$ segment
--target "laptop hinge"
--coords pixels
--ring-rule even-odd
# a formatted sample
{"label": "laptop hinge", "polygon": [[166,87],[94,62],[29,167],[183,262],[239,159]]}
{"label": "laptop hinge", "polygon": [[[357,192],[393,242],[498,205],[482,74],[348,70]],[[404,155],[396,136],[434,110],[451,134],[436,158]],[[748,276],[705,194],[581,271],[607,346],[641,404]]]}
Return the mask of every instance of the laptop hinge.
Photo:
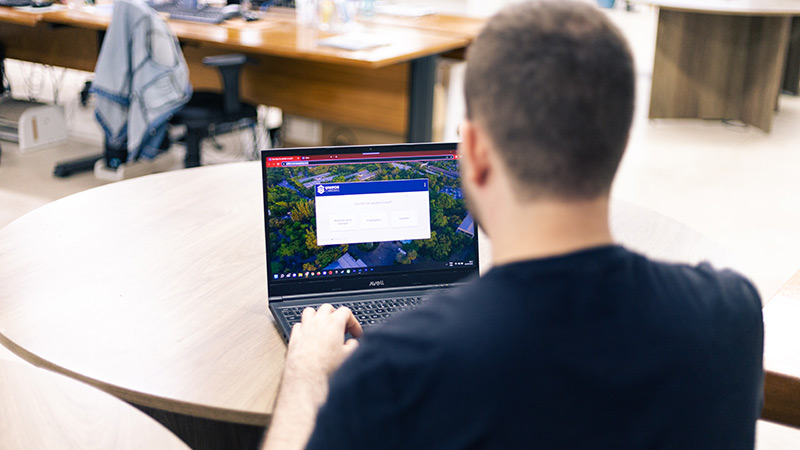
{"label": "laptop hinge", "polygon": [[417,289],[421,289],[428,290],[450,288],[456,286],[466,284],[462,282],[457,283],[419,286],[410,286],[386,288],[367,290],[358,290],[316,293],[280,296],[272,296],[268,297],[268,301],[278,301],[289,300],[323,298],[328,298],[344,296],[361,295],[391,295],[392,293]]}

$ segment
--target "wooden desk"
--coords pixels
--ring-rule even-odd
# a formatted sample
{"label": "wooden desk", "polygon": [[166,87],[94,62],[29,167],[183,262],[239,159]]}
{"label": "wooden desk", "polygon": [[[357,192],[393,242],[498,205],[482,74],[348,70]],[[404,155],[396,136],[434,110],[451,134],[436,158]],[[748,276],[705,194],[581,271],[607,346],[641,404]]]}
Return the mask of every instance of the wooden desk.
{"label": "wooden desk", "polygon": [[88,448],[97,449],[189,449],[186,445],[165,428],[140,411],[112,396],[74,380],[24,364],[0,360],[0,444],[0,448],[7,450],[68,449],[82,450]]}
{"label": "wooden desk", "polygon": [[648,0],[641,2],[659,6],[658,25],[649,114],[649,118],[688,118],[737,119],[766,131],[771,130],[772,116],[777,104],[790,36],[790,27],[792,16],[800,15],[800,2],[788,0]]}
{"label": "wooden desk", "polygon": [[765,391],[765,403],[762,417],[766,419],[800,428],[800,272],[797,272],[764,307],[765,339],[764,365],[766,370]]}
{"label": "wooden desk", "polygon": [[[346,51],[318,45],[318,39],[328,36],[315,30],[297,27],[292,12],[276,8],[257,21],[249,23],[239,19],[216,25],[171,21],[170,25],[182,44],[195,88],[220,88],[216,69],[204,66],[201,61],[205,56],[227,52],[244,52],[256,63],[243,69],[241,89],[243,98],[251,102],[281,107],[286,113],[381,132],[385,141],[426,141],[431,139],[431,132],[436,55],[466,47],[471,40],[470,34],[433,31],[423,26],[394,25],[378,22],[362,24],[364,31],[388,38],[392,44],[362,51]],[[111,17],[88,8],[34,15],[25,22],[19,12],[0,7],[0,41],[8,48],[6,57],[89,71],[93,71],[102,35]]]}

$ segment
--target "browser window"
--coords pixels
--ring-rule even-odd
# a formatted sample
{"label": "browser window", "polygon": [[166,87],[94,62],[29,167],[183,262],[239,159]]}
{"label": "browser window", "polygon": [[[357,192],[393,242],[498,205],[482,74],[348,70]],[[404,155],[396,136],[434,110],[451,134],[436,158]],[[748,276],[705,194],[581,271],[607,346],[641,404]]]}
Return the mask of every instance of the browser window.
{"label": "browser window", "polygon": [[337,276],[381,272],[411,272],[418,270],[462,268],[477,265],[477,248],[473,220],[467,209],[461,190],[458,169],[458,157],[454,146],[453,150],[436,150],[425,153],[379,152],[338,154],[300,153],[290,156],[265,157],[267,183],[267,235],[269,274],[274,280]]}
{"label": "browser window", "polygon": [[318,184],[315,190],[316,221],[317,245],[325,245],[389,241],[398,241],[430,238],[428,179],[421,179],[363,182],[332,184]]}

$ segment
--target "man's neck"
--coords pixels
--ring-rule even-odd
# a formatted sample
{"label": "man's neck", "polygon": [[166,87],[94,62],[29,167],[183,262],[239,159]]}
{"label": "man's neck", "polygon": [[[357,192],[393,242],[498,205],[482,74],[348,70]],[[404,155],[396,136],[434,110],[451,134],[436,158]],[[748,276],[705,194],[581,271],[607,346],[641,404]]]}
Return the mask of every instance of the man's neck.
{"label": "man's neck", "polygon": [[[485,221],[491,234],[492,254],[492,263],[497,265],[564,254],[588,248],[612,244],[613,239],[610,233],[608,211],[609,202],[607,197],[590,200],[566,202],[558,201],[535,201],[513,208],[502,208],[507,213],[502,217],[495,216]],[[498,213],[499,209],[492,211]]]}

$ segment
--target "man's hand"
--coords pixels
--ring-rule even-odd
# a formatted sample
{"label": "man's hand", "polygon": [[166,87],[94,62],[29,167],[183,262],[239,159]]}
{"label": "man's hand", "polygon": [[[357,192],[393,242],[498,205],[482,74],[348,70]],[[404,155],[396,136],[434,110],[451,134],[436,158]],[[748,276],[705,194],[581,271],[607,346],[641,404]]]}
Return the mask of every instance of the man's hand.
{"label": "man's hand", "polygon": [[324,304],[316,311],[312,308],[306,308],[303,312],[301,322],[294,325],[289,343],[281,386],[264,446],[265,449],[301,449],[305,447],[313,430],[318,409],[327,398],[329,377],[357,347],[357,342],[354,338],[344,342],[345,332],[357,338],[363,335],[362,327],[349,309],[344,307],[335,310],[330,304]]}
{"label": "man's hand", "polygon": [[349,309],[345,307],[335,309],[329,304],[324,304],[316,311],[310,307],[305,309],[302,314],[301,322],[294,325],[289,343],[284,372],[284,382],[294,381],[298,378],[308,380],[327,379],[357,347],[357,340],[351,339],[345,342],[344,337],[345,333],[349,333],[355,337],[360,337],[363,333],[362,327]]}

